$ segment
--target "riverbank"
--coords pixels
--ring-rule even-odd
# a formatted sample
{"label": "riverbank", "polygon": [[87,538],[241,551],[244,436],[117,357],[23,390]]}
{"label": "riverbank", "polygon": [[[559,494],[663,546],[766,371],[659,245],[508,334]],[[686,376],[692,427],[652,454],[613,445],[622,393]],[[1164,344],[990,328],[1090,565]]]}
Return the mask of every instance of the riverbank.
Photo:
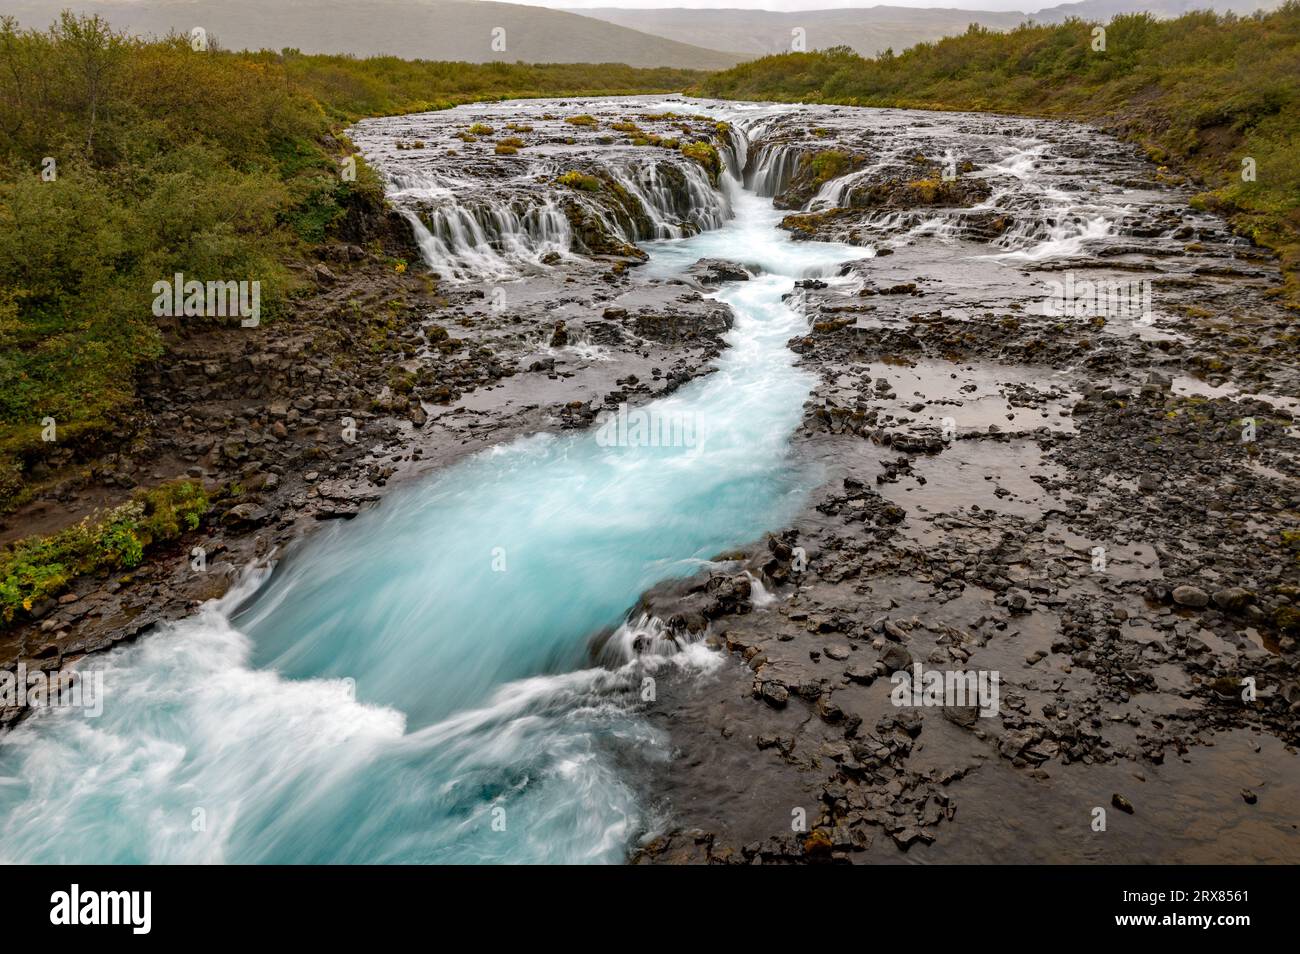
{"label": "riverbank", "polygon": [[[376,279],[394,284],[384,273],[384,248],[367,231],[383,212],[383,186],[342,131],[361,117],[446,109],[458,103],[513,97],[676,90],[702,75],[686,70],[631,68],[617,64],[456,64],[279,52],[231,52],[206,43],[206,34],[148,39],[113,30],[101,19],[64,14],[49,30],[21,30],[11,18],[0,19],[0,401],[0,516],[81,477],[138,439],[146,445],[157,439],[135,385],[198,335],[217,339],[246,322],[270,326],[311,306],[320,287],[318,265],[375,268]],[[207,298],[163,305],[156,285],[204,283]],[[214,296],[214,287],[240,287],[237,302]],[[386,262],[389,269],[419,260],[401,252]],[[94,58],[93,79],[85,73],[86,57]],[[22,598],[0,607],[13,612]]]}

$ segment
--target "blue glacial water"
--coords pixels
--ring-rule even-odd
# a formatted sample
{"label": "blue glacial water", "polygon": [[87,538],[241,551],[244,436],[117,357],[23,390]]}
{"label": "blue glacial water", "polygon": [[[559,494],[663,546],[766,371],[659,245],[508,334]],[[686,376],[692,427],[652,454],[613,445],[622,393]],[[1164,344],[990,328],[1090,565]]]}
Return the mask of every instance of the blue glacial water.
{"label": "blue glacial water", "polygon": [[538,435],[490,450],[392,494],[377,509],[314,534],[270,574],[251,574],[232,595],[153,635],[93,660],[104,672],[104,715],[91,719],[67,710],[45,710],[18,726],[0,747],[0,859],[13,862],[618,862],[654,821],[625,769],[668,758],[666,740],[637,715],[643,673],[663,665],[705,673],[722,659],[698,645],[672,656],[593,665],[592,635],[618,624],[643,590],[660,579],[694,573],[715,554],[787,523],[818,476],[791,457],[790,440],[814,381],[785,346],[807,323],[781,300],[798,276],[833,275],[837,264],[867,254],[860,248],[788,241],[768,200],[736,191],[726,226],[688,239],[651,244],[648,272],[668,276],[705,256],[736,259],[765,269],[763,276],[719,290],[738,318],[715,372],[648,406],[649,414],[695,424],[693,447],[602,446],[594,434]]}

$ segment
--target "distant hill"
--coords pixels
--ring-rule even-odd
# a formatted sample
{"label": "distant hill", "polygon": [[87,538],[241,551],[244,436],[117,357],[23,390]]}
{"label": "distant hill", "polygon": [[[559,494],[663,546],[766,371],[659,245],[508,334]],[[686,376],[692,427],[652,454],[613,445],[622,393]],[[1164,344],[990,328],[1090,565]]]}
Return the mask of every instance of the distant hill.
{"label": "distant hill", "polygon": [[791,30],[802,27],[806,32],[806,48],[813,51],[843,44],[868,57],[891,47],[897,53],[920,42],[929,42],[964,32],[971,23],[1003,31],[1030,20],[1045,23],[1060,22],[1070,17],[1108,21],[1117,13],[1147,11],[1159,17],[1177,17],[1190,10],[1211,8],[1224,12],[1248,13],[1258,9],[1275,10],[1281,0],[1085,0],[1028,14],[945,8],[915,8],[883,5],[790,12],[743,9],[650,8],[638,9],[595,7],[573,11],[656,36],[757,56],[791,51]]}
{"label": "distant hill", "polygon": [[[1049,8],[1033,14],[954,9],[877,6],[783,12],[743,9],[625,9],[606,7],[564,9],[539,6],[471,0],[6,0],[6,10],[27,27],[47,27],[63,8],[101,15],[117,28],[143,34],[188,33],[194,26],[203,27],[210,37],[228,49],[296,48],[306,53],[342,53],[475,62],[602,63],[722,70],[748,58],[791,50],[791,30],[803,28],[808,51],[846,45],[868,57],[891,47],[897,53],[918,43],[962,33],[972,23],[1003,31],[1030,19],[1051,24],[1071,16],[1108,21],[1115,13],[1143,9],[1160,16],[1176,16],[1192,8],[1244,12],[1280,6],[1280,0],[1090,0]],[[505,51],[492,50],[493,29],[504,28]]]}
{"label": "distant hill", "polygon": [[1250,14],[1258,10],[1271,11],[1281,6],[1281,0],[1082,0],[1082,2],[1064,4],[1041,10],[1033,14],[1031,18],[1039,23],[1056,23],[1072,17],[1089,20],[1109,21],[1113,16],[1122,13],[1147,12],[1159,18],[1175,18],[1189,12],[1210,9],[1220,13]]}
{"label": "distant hill", "polygon": [[813,50],[846,44],[862,55],[873,55],[889,47],[897,52],[921,42],[931,41],[963,32],[971,22],[995,29],[1010,29],[1026,20],[1025,14],[948,9],[876,6],[872,7],[789,12],[742,9],[640,9],[598,8],[582,9],[583,14],[657,36],[679,40],[685,38],[753,56],[790,52],[793,28],[806,30],[806,49]]}
{"label": "distant hill", "polygon": [[[361,56],[388,54],[410,59],[555,63],[623,63],[634,66],[721,69],[738,63],[743,57],[667,38],[640,33],[606,21],[541,7],[473,0],[108,0],[7,0],[4,12],[17,17],[22,26],[46,28],[63,9],[99,14],[117,28],[141,34],[187,33],[197,26],[227,49],[296,48],[306,53],[349,53]],[[493,28],[504,28],[505,51],[492,50]]]}

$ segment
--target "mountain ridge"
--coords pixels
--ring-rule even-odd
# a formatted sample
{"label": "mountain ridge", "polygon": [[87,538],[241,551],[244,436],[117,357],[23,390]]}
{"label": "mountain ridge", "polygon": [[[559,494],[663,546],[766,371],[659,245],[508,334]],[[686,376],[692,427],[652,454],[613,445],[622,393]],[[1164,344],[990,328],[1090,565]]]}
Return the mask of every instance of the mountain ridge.
{"label": "mountain ridge", "polygon": [[389,55],[412,59],[471,62],[618,63],[641,67],[659,66],[719,70],[739,63],[744,56],[631,30],[607,21],[561,10],[482,0],[317,0],[269,5],[258,0],[227,0],[217,3],[182,0],[106,0],[20,0],[6,11],[26,27],[45,29],[65,10],[102,16],[115,28],[143,35],[163,36],[172,31],[188,34],[194,27],[204,28],[210,40],[227,49],[278,49],[289,47],[308,53],[341,53],[363,56]]}
{"label": "mountain ridge", "polygon": [[1222,12],[1242,13],[1277,7],[1277,0],[1083,0],[1027,13],[942,7],[909,7],[880,5],[787,11],[727,7],[707,8],[683,7],[657,8],[573,7],[564,9],[661,37],[694,42],[755,57],[792,51],[792,29],[803,29],[804,49],[813,50],[844,45],[864,56],[874,56],[890,48],[896,53],[922,42],[931,42],[964,32],[971,24],[1004,31],[1029,22],[1056,23],[1074,17],[1107,21],[1119,13],[1145,11],[1162,18],[1179,16],[1190,10],[1212,7]]}

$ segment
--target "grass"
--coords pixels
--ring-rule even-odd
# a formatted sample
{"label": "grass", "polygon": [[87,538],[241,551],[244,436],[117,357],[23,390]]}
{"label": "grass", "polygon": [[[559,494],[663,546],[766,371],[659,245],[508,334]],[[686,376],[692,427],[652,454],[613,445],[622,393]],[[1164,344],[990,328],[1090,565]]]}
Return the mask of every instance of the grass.
{"label": "grass", "polygon": [[556,180],[558,184],[581,191],[598,192],[603,187],[600,179],[594,176],[582,173],[576,170],[571,170],[559,176]]}

